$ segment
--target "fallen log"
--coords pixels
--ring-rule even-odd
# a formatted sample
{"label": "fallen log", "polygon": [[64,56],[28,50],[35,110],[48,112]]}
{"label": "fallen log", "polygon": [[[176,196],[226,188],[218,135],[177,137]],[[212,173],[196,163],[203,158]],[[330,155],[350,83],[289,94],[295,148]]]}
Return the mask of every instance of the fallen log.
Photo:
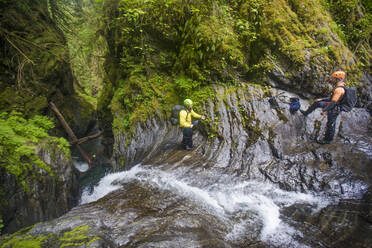
{"label": "fallen log", "polygon": [[62,125],[70,138],[72,142],[76,142],[76,146],[83,159],[91,166],[93,165],[93,163],[92,161],[82,148],[80,146],[77,142],[78,140],[77,138],[68,124],[65,120],[63,116],[53,102],[50,102],[50,105],[52,109],[56,114]]}
{"label": "fallen log", "polygon": [[99,137],[102,133],[101,131],[93,135],[84,137],[74,141],[71,141],[70,144],[80,144],[92,139]]}

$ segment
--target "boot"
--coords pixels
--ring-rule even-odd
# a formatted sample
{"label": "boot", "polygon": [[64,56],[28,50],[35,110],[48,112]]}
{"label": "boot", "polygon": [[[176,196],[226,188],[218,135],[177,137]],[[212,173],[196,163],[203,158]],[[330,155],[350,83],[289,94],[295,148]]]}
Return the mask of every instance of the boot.
{"label": "boot", "polygon": [[306,118],[308,114],[307,111],[305,111],[301,109],[300,110],[300,111]]}
{"label": "boot", "polygon": [[192,148],[194,147],[190,146],[187,145],[185,149],[188,150],[188,151],[194,149]]}
{"label": "boot", "polygon": [[326,144],[330,144],[331,142],[331,141],[324,139],[320,140],[315,141],[317,142],[317,143],[322,145]]}

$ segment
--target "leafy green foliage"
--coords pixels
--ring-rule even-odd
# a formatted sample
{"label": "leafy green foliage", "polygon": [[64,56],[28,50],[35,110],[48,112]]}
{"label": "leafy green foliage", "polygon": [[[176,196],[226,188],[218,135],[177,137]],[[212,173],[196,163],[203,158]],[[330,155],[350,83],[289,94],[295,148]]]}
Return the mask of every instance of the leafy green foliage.
{"label": "leafy green foliage", "polygon": [[192,94],[193,91],[200,86],[200,82],[188,78],[182,77],[180,77],[176,79],[175,80],[176,89],[186,98],[190,98]]}
{"label": "leafy green foliage", "polygon": [[7,172],[15,176],[18,183],[26,190],[28,189],[27,183],[27,179],[36,175],[48,173],[53,175],[51,168],[42,161],[35,152],[35,145],[43,143],[57,143],[59,148],[60,149],[65,152],[69,152],[68,149],[69,143],[63,138],[50,137],[47,132],[50,129],[54,127],[53,122],[46,117],[42,116],[36,116],[27,120],[23,118],[21,113],[16,112],[12,112],[9,114],[4,112],[0,114],[0,166],[5,168]]}
{"label": "leafy green foliage", "polygon": [[175,102],[175,94],[172,83],[172,80],[168,77],[164,75],[154,75],[150,78],[146,80],[145,76],[138,73],[136,73],[125,80],[121,80],[119,84],[120,85],[115,92],[111,102],[110,106],[116,117],[113,122],[113,126],[115,130],[129,130],[132,126],[132,124],[141,121],[145,121],[150,116],[154,116],[156,112],[163,110],[165,111],[170,110],[169,102]]}
{"label": "leafy green foliage", "polygon": [[335,22],[333,26],[337,33],[349,47],[360,59],[362,67],[366,69],[370,68],[370,62],[372,58],[371,52],[372,42],[371,35],[372,37],[372,3],[368,0],[348,0],[344,1],[340,0],[334,1],[324,1],[324,4],[331,14]]}
{"label": "leafy green foliage", "polygon": [[24,118],[28,118],[40,114],[44,114],[48,112],[48,101],[53,101],[65,115],[65,117],[71,126],[75,126],[77,122],[75,118],[76,114],[70,111],[71,115],[65,113],[72,109],[76,107],[76,96],[73,91],[72,84],[73,81],[70,69],[68,51],[63,34],[57,26],[51,16],[51,12],[54,7],[49,4],[61,1],[40,0],[36,1],[24,0],[19,1],[2,1],[1,5],[2,11],[2,20],[0,24],[0,43],[2,48],[0,51],[0,100],[0,112],[9,112],[15,110],[23,113]]}
{"label": "leafy green foliage", "polygon": [[[325,0],[312,0],[308,1],[294,0],[276,0],[269,2],[261,0],[204,0],[122,0],[117,2],[105,1],[103,10],[106,15],[106,32],[111,48],[106,66],[112,94],[105,97],[114,96],[108,108],[99,110],[104,112],[108,109],[112,111],[114,127],[128,129],[139,121],[143,121],[157,112],[162,113],[170,109],[172,105],[181,103],[184,98],[191,98],[196,102],[195,107],[201,106],[214,95],[212,85],[217,83],[223,85],[236,85],[236,82],[258,82],[262,85],[267,84],[267,74],[273,70],[284,71],[286,79],[297,78],[299,69],[309,65],[320,73],[332,71],[336,68],[348,71],[348,79],[356,79],[361,68],[359,64],[352,64],[354,56],[343,41],[349,39],[348,33],[338,22],[333,20]],[[296,80],[290,80],[294,90],[308,90],[316,93],[319,88],[317,79],[311,75],[308,80],[297,85]],[[366,1],[353,1],[363,3],[363,13],[367,13]],[[367,25],[368,13],[363,20]],[[368,30],[367,26],[363,24],[362,30]],[[101,101],[106,103],[110,100],[102,98]],[[350,1],[331,1],[345,3]]]}
{"label": "leafy green foliage", "polygon": [[102,19],[102,3],[98,1],[94,2],[87,0],[80,1],[57,1],[58,8],[63,11],[64,15],[68,17],[65,24],[69,27],[67,30],[62,28],[67,39],[67,43],[69,51],[71,68],[76,80],[74,83],[74,87],[77,92],[89,102],[96,106],[97,104],[97,98],[102,86],[102,78],[104,74],[103,65],[103,57],[107,49],[106,41],[99,30],[103,24]]}

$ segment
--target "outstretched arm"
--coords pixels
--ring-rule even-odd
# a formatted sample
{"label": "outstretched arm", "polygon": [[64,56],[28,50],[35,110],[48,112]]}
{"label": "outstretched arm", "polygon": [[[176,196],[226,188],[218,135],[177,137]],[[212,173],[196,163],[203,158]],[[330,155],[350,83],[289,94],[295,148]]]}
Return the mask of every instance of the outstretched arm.
{"label": "outstretched arm", "polygon": [[191,113],[190,111],[192,117],[199,119],[204,119],[203,116],[200,115],[196,113],[192,110],[191,109]]}
{"label": "outstretched arm", "polygon": [[342,88],[340,87],[335,89],[332,96],[331,101],[323,110],[323,112],[326,112],[333,109],[336,105],[338,101],[339,101],[343,94],[345,94],[345,90]]}

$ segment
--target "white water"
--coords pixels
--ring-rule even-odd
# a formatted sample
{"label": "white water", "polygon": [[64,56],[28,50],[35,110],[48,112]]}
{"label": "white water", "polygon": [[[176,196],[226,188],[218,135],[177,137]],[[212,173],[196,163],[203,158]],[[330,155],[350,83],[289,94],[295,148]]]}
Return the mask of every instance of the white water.
{"label": "white water", "polygon": [[[253,214],[256,218],[260,220],[262,226],[259,238],[263,241],[277,245],[301,247],[306,247],[302,244],[297,244],[293,237],[302,235],[280,219],[280,209],[298,203],[310,204],[314,209],[319,210],[329,204],[328,200],[318,196],[281,190],[275,185],[267,182],[249,181],[239,181],[239,178],[229,177],[224,176],[224,181],[206,187],[198,186],[197,182],[203,182],[202,173],[186,177],[184,174],[179,172],[183,170],[182,168],[177,171],[170,172],[147,168],[137,165],[128,171],[110,174],[104,177],[94,189],[92,193],[84,190],[81,201],[82,204],[94,201],[119,188],[125,187],[125,183],[134,181],[146,185],[165,191],[169,191],[192,201],[197,205],[209,213],[215,216],[225,223],[231,223],[230,232],[226,235],[225,239],[233,242],[239,240],[244,234],[246,229],[252,222],[251,218],[244,217],[248,213]],[[243,216],[237,221],[237,216]]]}
{"label": "white water", "polygon": [[114,183],[119,179],[121,180],[125,179],[129,181],[131,179],[135,179],[135,176],[137,172],[136,168],[140,168],[137,166],[128,171],[121,172],[109,174],[102,178],[97,186],[95,186],[93,192],[90,192],[86,190],[84,190],[79,204],[83,204],[98,200],[106,195],[111,192],[122,187],[122,185],[118,183]]}
{"label": "white water", "polygon": [[88,163],[84,162],[78,160],[78,157],[73,157],[72,159],[74,167],[81,172],[85,172],[88,171],[89,167]]}
{"label": "white water", "polygon": [[362,140],[359,140],[357,143],[357,149],[358,149],[364,153],[370,158],[372,159],[372,148],[371,144],[368,143]]}

